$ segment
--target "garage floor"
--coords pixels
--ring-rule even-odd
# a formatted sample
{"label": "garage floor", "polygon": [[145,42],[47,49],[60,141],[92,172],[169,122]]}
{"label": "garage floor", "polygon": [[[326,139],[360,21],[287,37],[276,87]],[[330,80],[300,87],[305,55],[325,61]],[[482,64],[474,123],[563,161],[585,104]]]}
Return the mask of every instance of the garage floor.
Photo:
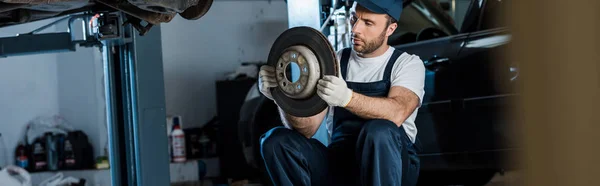
{"label": "garage floor", "polygon": [[[519,172],[514,171],[512,172],[507,172],[503,175],[498,174],[487,184],[484,186],[520,186],[525,185],[522,183],[523,179]],[[186,183],[172,184],[172,186],[209,186],[214,185],[209,181],[205,181],[205,183],[204,184],[198,183],[192,183],[190,182]],[[261,186],[257,184],[245,184],[243,182],[236,184],[232,184],[232,186]]]}
{"label": "garage floor", "polygon": [[490,182],[484,186],[520,186],[524,185],[523,183],[523,179],[522,175],[518,172],[514,171],[516,172],[505,172],[504,175],[497,174]]}

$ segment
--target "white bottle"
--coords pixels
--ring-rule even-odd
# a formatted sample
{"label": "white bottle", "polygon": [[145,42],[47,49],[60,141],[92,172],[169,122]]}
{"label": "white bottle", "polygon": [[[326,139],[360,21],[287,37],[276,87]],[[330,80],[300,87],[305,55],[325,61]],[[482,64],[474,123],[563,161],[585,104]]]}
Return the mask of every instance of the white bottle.
{"label": "white bottle", "polygon": [[174,121],[173,131],[171,132],[172,146],[172,154],[173,162],[185,162],[186,160],[185,136],[185,135],[179,124],[178,118],[175,118]]}

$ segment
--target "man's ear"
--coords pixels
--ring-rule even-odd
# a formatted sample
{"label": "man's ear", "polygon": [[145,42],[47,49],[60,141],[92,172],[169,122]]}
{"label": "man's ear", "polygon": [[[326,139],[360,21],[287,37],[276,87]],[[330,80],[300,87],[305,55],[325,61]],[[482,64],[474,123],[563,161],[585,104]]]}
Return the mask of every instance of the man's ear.
{"label": "man's ear", "polygon": [[387,31],[386,33],[386,37],[388,37],[392,35],[396,29],[398,25],[397,23],[393,23],[389,25],[386,31]]}

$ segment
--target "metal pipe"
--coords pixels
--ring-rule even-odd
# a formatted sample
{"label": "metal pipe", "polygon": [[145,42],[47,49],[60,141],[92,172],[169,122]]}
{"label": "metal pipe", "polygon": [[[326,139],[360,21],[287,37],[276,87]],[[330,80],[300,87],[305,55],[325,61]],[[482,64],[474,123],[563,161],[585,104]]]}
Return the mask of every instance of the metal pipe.
{"label": "metal pipe", "polygon": [[120,186],[121,176],[121,171],[119,166],[121,162],[120,156],[119,141],[120,136],[119,135],[119,129],[117,119],[117,112],[116,114],[118,104],[116,102],[116,95],[120,95],[115,92],[116,88],[115,73],[115,59],[113,53],[113,47],[105,44],[102,51],[103,57],[104,80],[105,92],[105,102],[106,106],[105,108],[107,125],[108,139],[108,151],[109,161],[111,169],[110,170],[112,181],[112,186]]}
{"label": "metal pipe", "polygon": [[339,35],[338,30],[338,22],[336,18],[334,21],[334,35],[335,35],[334,39],[335,47],[334,46],[335,51],[336,51],[340,50],[338,48],[339,44],[338,39]]}
{"label": "metal pipe", "polygon": [[75,15],[70,17],[68,25],[68,32],[71,32],[72,28],[72,26],[75,20],[80,19],[84,19],[85,21],[84,17],[85,18],[89,16],[82,14],[80,15]]}
{"label": "metal pipe", "polygon": [[320,31],[323,32],[325,28],[326,27],[328,22],[330,21],[336,10],[335,7],[337,7],[338,1],[335,1],[335,4],[333,6],[333,10],[324,22],[325,23],[321,26]]}
{"label": "metal pipe", "polygon": [[345,9],[345,25],[346,32],[345,39],[346,39],[344,48],[349,47],[351,46],[352,32],[352,28],[353,26],[350,21],[350,11],[347,9]]}
{"label": "metal pipe", "polygon": [[326,27],[328,22],[330,21],[333,14],[330,14],[324,22],[324,23],[321,27],[319,31],[323,32],[325,28]]}
{"label": "metal pipe", "polygon": [[[90,16],[85,14],[81,14],[79,15],[75,15],[70,17],[68,24],[68,32],[70,33],[72,41],[74,38],[74,34],[72,31],[72,27],[75,21],[76,20],[81,19],[83,22],[84,27],[82,31],[83,36],[83,40],[80,41],[86,41],[89,34],[89,29],[88,22],[87,22],[90,18]],[[76,42],[78,42],[77,40]]]}
{"label": "metal pipe", "polygon": [[48,24],[43,26],[28,33],[24,33],[27,34],[34,34],[52,26],[67,19],[68,18],[72,16],[66,16],[62,18]]}

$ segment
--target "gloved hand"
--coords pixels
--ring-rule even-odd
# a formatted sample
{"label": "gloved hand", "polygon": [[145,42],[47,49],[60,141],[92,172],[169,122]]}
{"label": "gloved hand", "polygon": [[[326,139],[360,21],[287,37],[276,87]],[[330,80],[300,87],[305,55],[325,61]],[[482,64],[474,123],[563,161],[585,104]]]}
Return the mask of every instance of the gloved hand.
{"label": "gloved hand", "polygon": [[260,69],[259,74],[258,85],[260,89],[260,92],[266,97],[271,100],[273,100],[270,89],[278,86],[276,78],[275,68],[271,66],[266,65],[262,65]]}
{"label": "gloved hand", "polygon": [[317,89],[317,93],[324,101],[328,103],[329,106],[346,107],[350,101],[353,93],[351,89],[348,88],[346,82],[342,79],[338,77],[329,75],[318,81]]}

